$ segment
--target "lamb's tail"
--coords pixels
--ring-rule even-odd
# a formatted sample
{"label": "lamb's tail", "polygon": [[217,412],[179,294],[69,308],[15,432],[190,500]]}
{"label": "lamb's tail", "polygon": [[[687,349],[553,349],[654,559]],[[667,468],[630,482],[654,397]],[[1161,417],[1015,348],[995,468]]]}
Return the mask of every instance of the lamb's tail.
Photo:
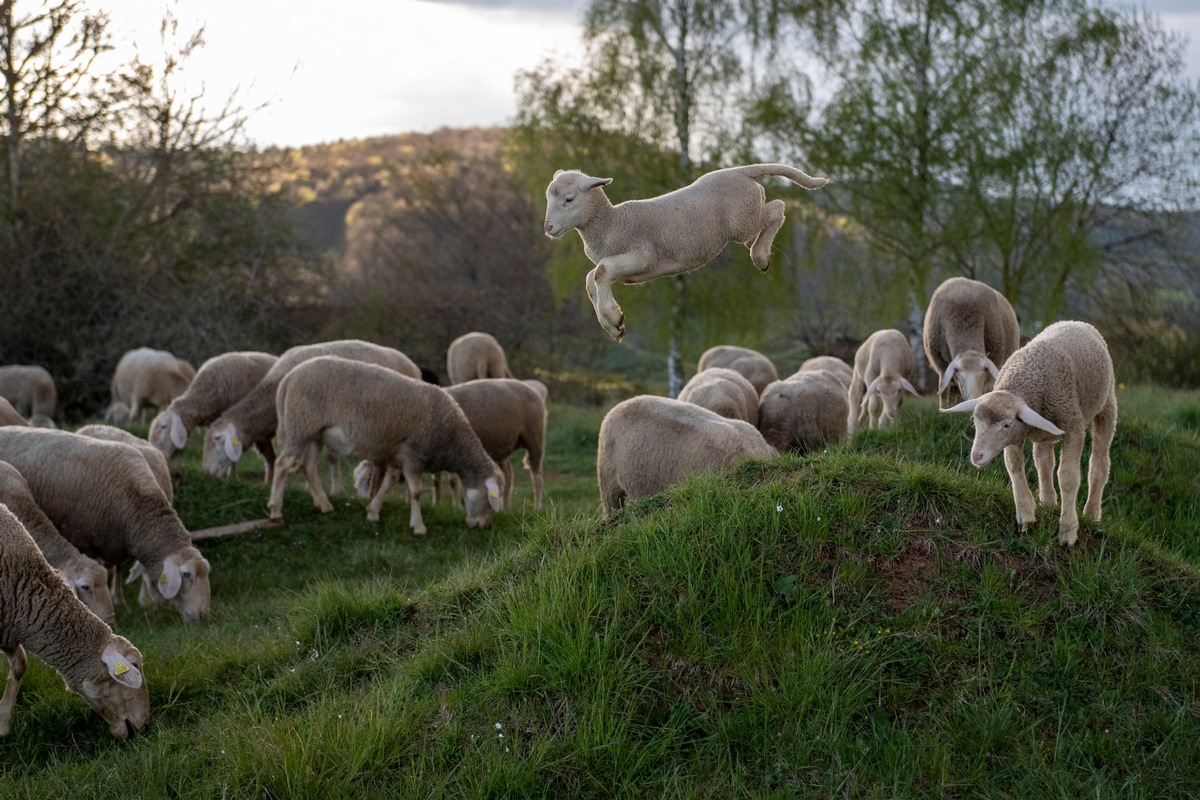
{"label": "lamb's tail", "polygon": [[788,165],[775,163],[766,163],[743,166],[736,169],[743,174],[754,179],[766,176],[779,176],[784,177],[805,189],[812,190],[825,186],[828,182],[827,178],[810,176],[801,170]]}

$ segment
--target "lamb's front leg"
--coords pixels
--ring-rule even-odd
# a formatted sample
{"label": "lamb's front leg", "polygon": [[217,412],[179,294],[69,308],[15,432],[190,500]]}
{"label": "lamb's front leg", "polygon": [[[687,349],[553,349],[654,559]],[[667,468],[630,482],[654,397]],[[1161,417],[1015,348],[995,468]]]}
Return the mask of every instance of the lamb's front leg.
{"label": "lamb's front leg", "polygon": [[409,492],[410,506],[410,526],[415,536],[424,536],[427,532],[422,516],[420,505],[420,497],[423,489],[421,471],[405,466],[403,472]]}
{"label": "lamb's front leg", "polygon": [[1019,530],[1025,531],[1032,527],[1036,520],[1034,497],[1029,487],[1025,474],[1025,465],[1024,442],[1016,445],[1011,445],[1004,448],[1004,460],[1010,479],[1014,501],[1017,525]]}
{"label": "lamb's front leg", "polygon": [[1082,431],[1068,430],[1062,444],[1059,458],[1058,481],[1061,494],[1061,504],[1059,524],[1059,543],[1068,546],[1074,545],[1078,539],[1078,514],[1076,505],[1081,477],[1081,459],[1084,442],[1084,435]]}
{"label": "lamb's front leg", "polygon": [[368,504],[367,513],[367,520],[374,522],[379,520],[381,508],[384,496],[394,481],[395,471],[393,467],[385,462],[373,462],[373,470],[382,470],[382,477],[377,491]]}
{"label": "lamb's front leg", "polygon": [[613,281],[629,284],[643,283],[661,275],[656,273],[657,259],[652,248],[647,248],[603,258],[587,276],[585,285],[601,325],[616,341],[621,342],[625,334],[625,321],[623,312],[612,294]]}

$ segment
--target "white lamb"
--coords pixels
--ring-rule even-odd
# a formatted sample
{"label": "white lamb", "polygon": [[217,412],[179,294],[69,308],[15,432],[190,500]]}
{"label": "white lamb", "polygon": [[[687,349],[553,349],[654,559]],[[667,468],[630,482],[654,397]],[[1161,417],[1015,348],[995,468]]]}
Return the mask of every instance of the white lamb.
{"label": "white lamb", "polygon": [[847,423],[848,434],[853,435],[856,429],[869,416],[870,428],[887,428],[892,424],[903,401],[903,392],[919,395],[910,380],[914,367],[914,359],[907,338],[898,330],[887,329],[874,332],[865,340],[856,353],[852,380],[849,392],[849,413]]}
{"label": "white lamb", "polygon": [[481,332],[470,332],[455,339],[447,348],[447,374],[450,385],[463,383],[470,380],[488,378],[513,378],[508,367],[504,350],[493,335]]}
{"label": "white lamb", "polygon": [[718,345],[709,348],[701,354],[697,367],[697,373],[715,367],[728,368],[740,373],[750,381],[758,396],[771,382],[780,379],[775,364],[765,355],[751,348],[729,345]]}
{"label": "white lamb", "polygon": [[150,714],[148,689],[143,678],[142,654],[127,639],[117,635],[75,597],[59,575],[46,560],[24,527],[8,508],[0,504],[0,648],[8,657],[9,671],[0,705],[0,736],[10,731],[20,684],[27,668],[26,647],[62,675],[68,690],[80,695],[88,705],[103,717],[115,737],[125,739],[144,726]]}
{"label": "white lamb", "polygon": [[288,475],[302,467],[315,504],[324,514],[333,511],[316,474],[317,456],[322,444],[339,455],[368,459],[383,478],[368,507],[368,520],[378,520],[383,496],[391,484],[394,466],[400,470],[409,489],[411,526],[416,536],[427,533],[420,509],[421,473],[444,471],[458,473],[466,489],[467,527],[487,527],[494,511],[500,510],[504,477],[481,443],[464,414],[446,390],[373,364],[324,355],[297,366],[283,378],[277,394],[280,449],[268,508],[271,519],[282,518],[283,491]]}
{"label": "white lamb", "polygon": [[690,402],[730,419],[739,419],[754,426],[758,426],[759,414],[759,393],[754,386],[742,373],[723,367],[709,367],[696,373],[681,390],[678,399],[685,402]]}
{"label": "white lamb", "polygon": [[53,421],[57,398],[56,386],[53,378],[44,367],[32,365],[8,365],[0,368],[0,397],[8,401],[18,413],[34,426],[52,428],[57,427]]}
{"label": "white lamb", "polygon": [[163,493],[142,452],[128,445],[96,439],[70,432],[32,428],[0,427],[0,459],[11,463],[26,479],[34,499],[67,540],[89,555],[116,566],[135,559],[156,579],[156,590],[176,608],[186,623],[207,618],[210,604],[209,564],[192,544],[191,537]]}
{"label": "white lamb", "polygon": [[111,402],[104,421],[128,423],[142,418],[149,407],[162,408],[167,406],[172,400],[185,392],[197,372],[189,362],[166,351],[143,347],[126,352],[119,361],[115,369],[111,384]]}
{"label": "white lamb", "polygon": [[1091,425],[1092,444],[1088,467],[1088,494],[1082,516],[1098,522],[1101,518],[1103,491],[1109,475],[1111,445],[1116,429],[1117,409],[1113,364],[1104,338],[1093,326],[1076,320],[1052,324],[1012,355],[1000,369],[994,389],[978,398],[964,401],[944,412],[973,412],[975,433],[970,462],[978,468],[985,466],[1002,450],[1013,491],[1017,525],[1024,531],[1035,523],[1035,502],[1025,475],[1024,441],[1031,439],[1039,486],[1039,500],[1046,505],[1057,504],[1053,478],[1055,457],[1053,441],[1063,439],[1057,475],[1062,497],[1058,538],[1061,544],[1072,546],[1078,539],[1077,497],[1081,478],[1080,470],[1087,425]]}
{"label": "white lamb", "polygon": [[587,276],[586,287],[601,326],[619,342],[625,335],[624,314],[612,295],[612,283],[636,284],[697,269],[714,259],[731,242],[740,242],[750,249],[752,261],[760,271],[768,270],[773,239],[784,223],[785,203],[779,199],[766,202],[764,189],[755,179],[779,175],[807,189],[821,188],[828,180],[809,176],[797,168],[781,164],[757,164],[718,170],[705,174],[688,186],[654,198],[628,201],[613,206],[602,188],[613,179],[591,177],[579,171],[557,171],[546,190],[547,208],[544,230],[547,236],[557,239],[572,229],[579,230],[587,256],[596,266]]}
{"label": "white lamb", "polygon": [[597,456],[598,485],[605,517],[624,506],[625,502],[655,495],[689,475],[705,471],[724,471],[745,458],[768,459],[778,455],[756,428],[740,420],[729,419],[690,403],[662,397],[642,395],[618,403],[606,415],[600,428]]}
{"label": "white lamb", "polygon": [[1000,367],[1020,345],[1019,324],[1013,307],[1002,294],[984,283],[962,277],[953,277],[943,282],[933,293],[926,311],[923,329],[924,350],[930,364],[940,377],[938,389],[939,403],[943,408],[951,404],[949,389],[953,380],[961,399],[975,399],[990,390]]}
{"label": "white lamb", "polygon": [[214,356],[203,363],[186,391],[176,399],[151,422],[148,439],[167,459],[185,447],[191,431],[198,426],[207,426],[226,410],[254,389],[279,358],[271,354],[254,351],[237,351]]}

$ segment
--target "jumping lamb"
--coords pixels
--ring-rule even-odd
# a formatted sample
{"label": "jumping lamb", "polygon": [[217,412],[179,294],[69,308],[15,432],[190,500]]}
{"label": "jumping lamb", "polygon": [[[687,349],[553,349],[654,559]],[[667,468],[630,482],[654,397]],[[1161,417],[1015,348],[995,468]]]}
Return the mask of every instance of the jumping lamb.
{"label": "jumping lamb", "polygon": [[186,623],[207,618],[210,604],[209,564],[193,545],[190,535],[167,500],[144,455],[134,447],[63,431],[10,427],[0,428],[0,460],[8,461],[25,477],[35,500],[65,538],[86,554],[116,566],[136,559],[156,581],[156,590],[178,610]]}
{"label": "jumping lamb", "polygon": [[690,403],[658,396],[642,395],[620,402],[607,413],[601,424],[597,455],[598,485],[605,517],[624,506],[626,502],[655,495],[689,475],[705,471],[724,471],[745,458],[768,459],[778,455],[756,428],[740,420],[732,420]]}
{"label": "jumping lamb", "polygon": [[850,407],[846,387],[835,373],[821,369],[800,370],[788,379],[770,384],[762,394],[759,412],[759,428],[765,440],[779,451],[803,453],[843,439],[847,436],[847,419]]}
{"label": "jumping lamb", "polygon": [[681,390],[678,399],[706,408],[726,418],[741,420],[755,426],[759,423],[759,393],[753,384],[741,373],[724,367],[709,367],[696,373]]}
{"label": "jumping lamb", "polygon": [[453,385],[476,379],[491,378],[513,378],[508,367],[504,350],[493,335],[481,332],[470,332],[455,339],[447,348],[447,374],[449,383]]}
{"label": "jumping lamb", "polygon": [[546,190],[547,208],[544,229],[547,237],[558,238],[575,228],[583,239],[586,256],[597,266],[587,275],[586,288],[602,328],[620,343],[625,333],[624,314],[612,295],[612,283],[636,284],[697,269],[714,259],[731,242],[741,242],[750,250],[752,261],[760,271],[768,270],[773,239],[784,223],[785,203],[778,199],[766,203],[764,187],[755,179],[779,175],[809,190],[824,186],[828,179],[814,178],[793,167],[781,164],[757,164],[717,170],[704,175],[688,186],[654,198],[628,201],[613,206],[602,188],[612,182],[612,178],[595,178],[578,171],[557,171]]}
{"label": "jumping lamb", "polygon": [[758,395],[772,382],[779,379],[777,368],[767,356],[753,349],[730,345],[719,345],[708,348],[698,360],[697,371],[701,372],[714,367],[728,368],[740,373],[750,381]]}
{"label": "jumping lamb", "polygon": [[1077,320],[1053,323],[1009,358],[999,372],[994,389],[980,397],[963,401],[945,412],[973,412],[975,434],[970,461],[977,469],[987,465],[1001,450],[1010,479],[1019,530],[1028,530],[1036,520],[1034,499],[1026,479],[1024,442],[1031,439],[1041,503],[1053,506],[1057,501],[1053,478],[1055,464],[1054,441],[1062,439],[1057,475],[1061,498],[1058,540],[1062,545],[1074,545],[1078,538],[1077,496],[1081,480],[1081,460],[1087,425],[1091,425],[1091,453],[1088,464],[1088,493],[1082,516],[1095,521],[1101,520],[1103,491],[1109,475],[1111,445],[1118,420],[1113,364],[1104,338],[1092,325]]}
{"label": "jumping lamb", "polygon": [[53,416],[56,408],[57,396],[56,386],[53,378],[47,370],[40,366],[30,365],[8,365],[0,368],[0,397],[8,401],[21,416],[27,420],[28,424],[38,427],[54,428]]}
{"label": "jumping lamb", "polygon": [[0,648],[8,657],[9,671],[0,705],[0,735],[6,735],[11,729],[17,695],[27,667],[26,648],[60,673],[69,691],[79,694],[89,706],[102,716],[115,737],[125,739],[144,726],[150,714],[149,693],[142,674],[143,664],[141,653],[126,638],[114,634],[109,626],[83,606],[47,561],[23,526],[8,508],[0,504]]}
{"label": "jumping lamb", "polygon": [[1020,344],[1019,324],[1014,310],[1004,295],[984,283],[962,277],[953,277],[943,282],[932,294],[925,316],[923,332],[924,349],[929,362],[939,376],[939,405],[943,408],[954,404],[949,391],[953,380],[960,399],[975,399],[990,390],[999,369]]}
{"label": "jumping lamb", "polygon": [[867,417],[871,428],[887,428],[893,423],[903,400],[903,392],[919,395],[910,380],[914,367],[914,359],[907,339],[902,332],[894,329],[887,329],[874,332],[865,340],[856,353],[852,380],[849,392],[849,411],[846,428],[851,436]]}
{"label": "jumping lamb", "polygon": [[400,470],[410,492],[410,525],[417,536],[427,533],[420,509],[421,473],[444,471],[458,473],[466,489],[467,527],[487,527],[493,513],[501,508],[503,476],[458,405],[444,389],[377,365],[324,355],[307,361],[290,371],[279,384],[277,400],[279,451],[268,510],[272,520],[282,518],[283,491],[288,475],[302,467],[315,505],[326,514],[333,508],[322,489],[316,471],[317,456],[322,444],[339,455],[369,459],[383,479],[368,506],[368,520],[378,520],[384,494],[391,484],[394,466]]}
{"label": "jumping lamb", "polygon": [[166,351],[143,347],[126,352],[118,362],[111,383],[111,403],[105,415],[105,421],[127,423],[142,419],[148,407],[163,408],[186,391],[196,373],[195,368],[188,362]]}

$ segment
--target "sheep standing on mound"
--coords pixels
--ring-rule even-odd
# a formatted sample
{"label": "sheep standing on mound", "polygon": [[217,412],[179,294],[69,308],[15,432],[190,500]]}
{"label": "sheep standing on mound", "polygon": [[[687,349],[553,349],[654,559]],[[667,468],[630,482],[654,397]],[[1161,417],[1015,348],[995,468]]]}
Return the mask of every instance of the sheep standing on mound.
{"label": "sheep standing on mound", "polygon": [[953,380],[961,399],[975,399],[990,390],[999,368],[1020,345],[1020,333],[1017,317],[1010,303],[1001,293],[984,283],[962,277],[954,277],[943,282],[932,294],[925,316],[923,332],[924,349],[930,364],[939,375],[939,404],[943,408],[954,404],[949,390]]}
{"label": "sheep standing on mound", "polygon": [[196,373],[195,368],[188,362],[166,351],[143,347],[126,352],[119,361],[115,369],[111,384],[111,402],[104,421],[111,422],[130,423],[143,417],[147,407],[163,408],[186,391]]}
{"label": "sheep standing on mound", "polygon": [[53,378],[47,370],[40,366],[28,365],[8,365],[0,368],[0,397],[10,402],[17,414],[21,415],[29,424],[38,427],[54,428],[53,416],[56,408],[57,396],[56,386]]}
{"label": "sheep standing on mound", "polygon": [[1063,545],[1074,545],[1078,538],[1077,494],[1081,480],[1080,469],[1087,425],[1091,424],[1092,447],[1088,467],[1088,494],[1082,516],[1095,521],[1101,520],[1103,490],[1109,475],[1111,445],[1116,429],[1117,410],[1113,364],[1104,338],[1092,325],[1077,321],[1063,321],[1050,326],[1010,357],[1000,370],[994,389],[978,398],[964,401],[944,412],[973,412],[975,434],[970,461],[977,469],[985,466],[1002,450],[1012,487],[1017,525],[1025,531],[1036,521],[1035,502],[1025,475],[1024,441],[1031,440],[1039,487],[1039,499],[1045,506],[1057,503],[1053,479],[1055,456],[1053,442],[1062,438],[1057,477],[1062,496],[1058,540]]}
{"label": "sheep standing on mound", "polygon": [[801,370],[787,379],[770,384],[762,394],[759,412],[759,428],[765,440],[778,450],[804,453],[830,443],[841,441],[847,434],[846,422],[850,409],[846,387],[834,373],[824,370]]}
{"label": "sheep standing on mound", "polygon": [[[185,447],[191,431],[198,426],[207,426],[223,412],[253,390],[278,359],[272,354],[253,351],[238,351],[214,356],[203,363],[186,391],[178,397],[151,422],[148,439],[167,459]],[[273,462],[273,450],[270,457]]]}
{"label": "sheep standing on mound", "polygon": [[689,402],[643,394],[618,403],[606,415],[600,427],[597,457],[598,486],[606,517],[630,500],[652,496],[692,474],[707,471],[724,471],[745,458],[769,459],[778,455],[756,428],[740,420],[731,420]]}
{"label": "sheep standing on mound", "polygon": [[723,367],[709,367],[696,373],[681,390],[678,399],[707,409],[729,419],[738,419],[754,426],[758,426],[759,414],[758,390],[742,373]]}
{"label": "sheep standing on mound", "polygon": [[907,338],[899,330],[887,329],[872,333],[856,352],[852,381],[849,391],[849,412],[846,429],[851,436],[867,417],[871,428],[887,428],[893,423],[903,400],[903,392],[919,395],[910,380],[914,367],[914,359]]}
{"label": "sheep standing on mound", "polygon": [[66,539],[85,553],[115,566],[136,559],[156,581],[156,591],[172,603],[187,623],[203,619],[209,614],[210,599],[209,564],[193,545],[190,535],[164,495],[142,452],[128,445],[96,439],[70,432],[30,428],[0,427],[0,460],[9,461],[24,477],[36,502]]}
{"label": "sheep standing on mound", "polygon": [[507,365],[505,352],[494,336],[481,332],[471,332],[458,337],[447,348],[447,374],[450,385],[454,385],[477,379],[492,378],[513,378]]}
{"label": "sheep standing on mound", "polygon": [[768,270],[773,239],[784,223],[785,203],[779,199],[766,202],[764,188],[755,179],[779,175],[809,190],[825,186],[827,179],[811,177],[795,167],[779,164],[758,164],[717,170],[704,175],[688,186],[651,199],[631,200],[613,206],[602,188],[613,179],[591,177],[579,171],[557,171],[546,190],[547,208],[544,229],[547,236],[556,239],[575,228],[583,239],[586,255],[596,266],[587,276],[586,287],[601,326],[619,343],[625,335],[624,314],[612,295],[612,283],[636,284],[697,269],[714,259],[731,242],[740,242],[750,249],[752,261],[760,271]]}
{"label": "sheep standing on mound", "polygon": [[789,379],[806,372],[817,370],[823,370],[829,373],[842,383],[844,387],[848,390],[853,378],[853,368],[841,358],[829,355],[822,355],[807,359]]}
{"label": "sheep standing on mound", "polygon": [[61,674],[69,691],[77,693],[104,718],[114,736],[123,740],[145,725],[150,713],[148,689],[142,676],[142,655],[126,638],[117,635],[75,597],[59,575],[45,559],[26,530],[8,508],[0,504],[0,647],[9,659],[9,671],[0,705],[0,736],[10,732],[18,692],[27,667],[26,647]]}
{"label": "sheep standing on mound", "polygon": [[777,368],[767,356],[753,349],[730,345],[718,345],[709,348],[701,354],[697,367],[698,373],[716,367],[732,369],[746,377],[755,389],[756,395],[760,395],[767,385],[779,379]]}
{"label": "sheep standing on mound", "polygon": [[463,412],[446,390],[376,365],[326,355],[307,361],[290,371],[280,383],[277,398],[279,451],[268,509],[271,519],[282,519],[283,492],[288,475],[302,467],[314,503],[324,514],[334,510],[322,489],[316,471],[317,457],[322,444],[341,456],[354,456],[373,462],[373,469],[383,478],[368,506],[368,520],[378,520],[383,497],[391,483],[394,466],[399,468],[409,489],[410,524],[416,536],[427,533],[420,511],[421,473],[444,471],[458,473],[466,489],[467,527],[486,527],[501,504],[503,474],[482,445]]}

